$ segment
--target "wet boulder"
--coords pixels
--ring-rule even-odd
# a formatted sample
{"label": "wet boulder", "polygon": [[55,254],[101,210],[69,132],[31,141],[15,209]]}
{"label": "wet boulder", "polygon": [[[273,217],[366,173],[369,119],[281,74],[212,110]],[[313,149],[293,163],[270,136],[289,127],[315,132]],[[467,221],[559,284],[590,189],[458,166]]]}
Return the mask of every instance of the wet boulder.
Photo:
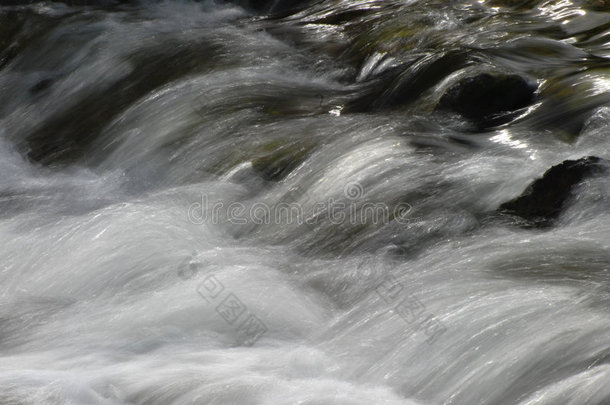
{"label": "wet boulder", "polygon": [[437,107],[438,110],[449,110],[457,113],[483,128],[506,123],[512,119],[515,111],[528,106],[534,101],[537,88],[534,84],[517,75],[483,73],[476,76],[466,78],[461,80],[449,88],[442,96]]}
{"label": "wet boulder", "polygon": [[536,227],[541,228],[551,226],[561,213],[566,203],[573,195],[573,189],[585,179],[605,171],[608,162],[603,159],[591,156],[575,160],[567,160],[558,165],[554,166],[545,172],[542,177],[532,182],[520,196],[501,205],[499,209],[500,213],[523,218],[527,227]]}

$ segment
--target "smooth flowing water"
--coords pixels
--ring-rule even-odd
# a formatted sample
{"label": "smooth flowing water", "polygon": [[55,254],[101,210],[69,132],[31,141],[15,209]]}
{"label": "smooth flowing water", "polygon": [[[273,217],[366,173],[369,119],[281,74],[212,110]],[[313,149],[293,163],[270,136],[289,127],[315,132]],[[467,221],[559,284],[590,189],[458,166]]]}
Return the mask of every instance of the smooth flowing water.
{"label": "smooth flowing water", "polygon": [[[610,4],[605,1],[368,1],[326,0],[252,8],[247,4],[178,1],[83,4],[3,2],[0,12],[0,404],[576,404],[610,405],[610,175],[593,176],[580,181],[551,227],[530,227],[495,211],[554,165],[586,156],[610,158]],[[536,89],[533,100],[507,116],[486,120],[437,108],[444,93],[465,77],[497,72],[520,76]]]}

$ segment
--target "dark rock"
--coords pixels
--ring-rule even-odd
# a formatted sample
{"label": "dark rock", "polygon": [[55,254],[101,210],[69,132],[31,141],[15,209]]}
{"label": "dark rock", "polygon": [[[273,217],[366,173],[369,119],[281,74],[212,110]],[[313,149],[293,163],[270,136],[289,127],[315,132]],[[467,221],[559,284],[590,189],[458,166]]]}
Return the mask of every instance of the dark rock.
{"label": "dark rock", "polygon": [[463,79],[448,89],[439,101],[437,108],[443,110],[451,110],[476,123],[481,127],[487,127],[501,124],[510,121],[513,116],[509,113],[530,105],[534,100],[534,94],[537,87],[517,75],[495,74],[484,73],[476,76]]}
{"label": "dark rock", "polygon": [[532,182],[520,196],[515,199],[501,205],[499,209],[501,213],[517,216],[526,220],[525,226],[533,227],[547,227],[552,225],[554,220],[559,216],[565,204],[572,195],[573,188],[586,178],[605,171],[604,160],[597,157],[586,157],[576,160],[567,160],[546,171],[542,177]]}

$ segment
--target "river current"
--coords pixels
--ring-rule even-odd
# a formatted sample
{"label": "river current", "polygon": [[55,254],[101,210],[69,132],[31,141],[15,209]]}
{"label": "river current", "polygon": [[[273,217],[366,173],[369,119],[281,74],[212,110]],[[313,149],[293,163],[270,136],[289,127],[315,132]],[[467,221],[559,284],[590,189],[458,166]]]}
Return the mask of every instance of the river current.
{"label": "river current", "polygon": [[[498,209],[556,164],[589,156],[610,159],[610,7],[606,1],[371,1],[327,0],[307,2],[75,2],[1,2],[0,12],[0,404],[283,404],[287,405],[472,404],[610,405],[610,175],[591,176],[577,183],[551,227],[524,226],[515,217],[498,215]],[[445,93],[462,79],[488,73],[520,76],[534,91],[532,99],[507,115],[483,117],[455,106],[449,112],[440,108]]]}

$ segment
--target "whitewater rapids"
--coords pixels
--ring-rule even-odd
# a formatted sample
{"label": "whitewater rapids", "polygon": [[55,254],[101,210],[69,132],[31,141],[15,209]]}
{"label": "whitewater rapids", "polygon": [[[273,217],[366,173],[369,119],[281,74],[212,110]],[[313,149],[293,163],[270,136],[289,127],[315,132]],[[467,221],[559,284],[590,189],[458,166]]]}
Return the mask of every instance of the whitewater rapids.
{"label": "whitewater rapids", "polygon": [[[434,404],[610,404],[610,176],[586,180],[553,229],[525,229],[485,218],[502,203],[520,194],[531,181],[562,160],[593,155],[610,160],[610,110],[602,104],[591,110],[577,139],[572,143],[522,122],[475,135],[448,128],[443,121],[428,125],[423,112],[381,111],[346,113],[342,110],[358,85],[343,80],[348,67],[316,51],[308,40],[286,40],[240,6],[207,2],[167,2],[112,11],[47,3],[24,6],[34,21],[50,21],[0,71],[0,404],[301,404],[305,405]],[[274,210],[283,202],[309,213],[316,204],[340,204],[350,216],[349,207],[369,202],[388,207],[388,214],[369,227],[320,214],[316,221],[259,220],[254,205]],[[270,143],[291,145],[306,139],[306,156],[279,181],[263,180],[246,154]],[[307,24],[302,30],[321,42],[343,34]],[[353,74],[360,79],[373,73],[373,60]],[[410,300],[409,313],[401,313],[396,304],[403,298]],[[453,17],[442,14],[435,24],[455,24]],[[167,76],[152,78],[167,65]],[[237,305],[227,312],[225,298]],[[91,112],[84,105],[100,101]],[[192,55],[196,65],[183,66]]]}

